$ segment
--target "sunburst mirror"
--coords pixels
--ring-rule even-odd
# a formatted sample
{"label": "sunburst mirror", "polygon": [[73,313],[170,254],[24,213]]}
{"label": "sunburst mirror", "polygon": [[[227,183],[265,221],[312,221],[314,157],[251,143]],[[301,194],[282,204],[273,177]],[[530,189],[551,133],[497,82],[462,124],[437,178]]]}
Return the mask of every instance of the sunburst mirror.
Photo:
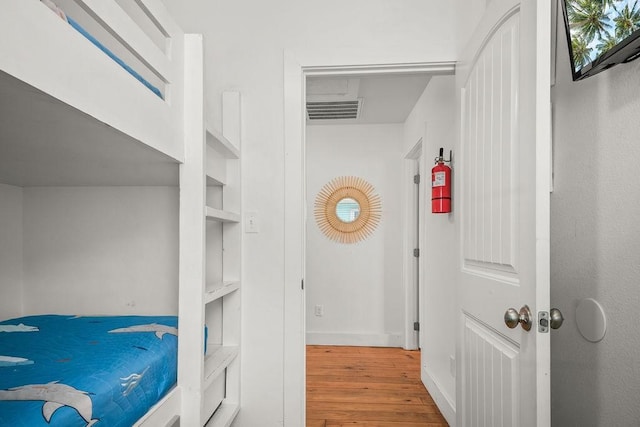
{"label": "sunburst mirror", "polygon": [[373,186],[362,178],[350,176],[342,176],[334,179],[325,185],[318,194],[315,201],[314,215],[319,228],[329,239],[341,243],[356,243],[368,237],[376,228],[381,218],[381,201]]}

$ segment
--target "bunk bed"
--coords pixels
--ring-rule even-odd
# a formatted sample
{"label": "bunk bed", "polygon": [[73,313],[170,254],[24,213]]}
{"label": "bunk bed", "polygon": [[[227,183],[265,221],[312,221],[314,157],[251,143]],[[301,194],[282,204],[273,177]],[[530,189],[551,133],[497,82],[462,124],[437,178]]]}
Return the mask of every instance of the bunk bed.
{"label": "bunk bed", "polygon": [[[203,281],[184,283],[190,267],[202,265],[202,254],[184,247],[197,245],[198,239],[182,232],[191,212],[204,212],[198,197],[182,197],[194,191],[181,179],[199,160],[185,159],[185,145],[204,145],[202,67],[202,41],[199,36],[185,35],[173,21],[160,0],[113,1],[101,0],[46,1],[34,0],[6,0],[0,15],[0,190],[35,188],[19,200],[32,207],[25,208],[24,222],[35,222],[44,228],[23,231],[25,241],[15,246],[34,258],[22,260],[28,273],[16,280],[28,290],[8,290],[16,277],[0,272],[0,296],[6,301],[19,295],[28,295],[16,303],[10,314],[0,311],[0,320],[7,328],[39,322],[40,318],[10,318],[29,315],[64,315],[64,320],[103,322],[87,315],[127,316],[152,314],[178,316],[173,320],[163,318],[168,327],[179,326],[179,340],[157,338],[145,344],[132,344],[124,334],[107,333],[128,328],[124,324],[103,329],[102,338],[91,340],[124,340],[139,352],[146,352],[148,345],[173,343],[161,360],[166,365],[177,370],[177,381],[173,373],[155,395],[157,399],[133,425],[140,426],[201,426],[200,387],[205,346],[204,316],[192,314],[189,305],[202,299]],[[158,291],[146,285],[154,280],[139,273],[145,268],[119,256],[115,243],[104,252],[86,253],[86,247],[97,248],[97,244],[87,244],[82,233],[105,226],[105,240],[118,239],[117,245],[140,245],[140,236],[131,236],[131,243],[118,233],[119,224],[108,225],[109,207],[104,207],[104,218],[93,217],[101,208],[93,197],[96,209],[85,214],[85,228],[75,237],[75,225],[56,229],[65,220],[66,210],[61,201],[48,226],[47,207],[53,198],[66,194],[61,188],[76,188],[71,199],[78,200],[94,188],[142,188],[141,193],[164,187],[171,202],[150,206],[148,210],[172,210],[162,214],[171,230],[163,233],[173,288]],[[101,425],[98,418],[79,410],[61,408],[65,402],[51,402],[43,398],[36,406],[48,425]],[[0,370],[46,363],[32,355],[4,354],[0,346]],[[19,376],[2,375],[0,405],[20,391]],[[29,248],[28,239],[41,234],[69,243],[69,247]],[[140,207],[134,214],[123,201],[115,212],[122,218],[133,216],[131,230],[143,220]],[[77,393],[82,400],[96,397],[85,385]],[[50,375],[51,381],[42,380],[43,384],[59,390],[64,386]],[[70,257],[60,266],[45,257]],[[109,201],[115,201],[129,190],[115,190]],[[77,424],[59,421],[66,410]],[[109,276],[131,280],[108,285]],[[91,277],[93,264],[105,268]],[[136,297],[125,295],[130,288],[137,288]],[[137,326],[158,323],[145,318]],[[4,227],[23,226],[22,220]],[[205,176],[193,179],[197,187]],[[29,220],[39,215],[46,218],[38,221]],[[91,301],[85,296],[94,293]]]}
{"label": "bunk bed", "polygon": [[3,373],[0,377],[0,426],[64,426],[101,424],[111,426],[131,426],[175,385],[177,374],[177,318],[173,316],[111,316],[107,317],[85,316],[37,315],[0,322],[0,348],[15,356],[0,356],[0,365]]}

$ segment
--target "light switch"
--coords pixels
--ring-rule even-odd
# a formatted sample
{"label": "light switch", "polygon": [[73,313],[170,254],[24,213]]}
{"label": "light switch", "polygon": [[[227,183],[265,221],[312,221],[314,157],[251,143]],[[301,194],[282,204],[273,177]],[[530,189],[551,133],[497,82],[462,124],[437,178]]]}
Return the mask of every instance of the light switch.
{"label": "light switch", "polygon": [[257,212],[245,212],[245,233],[257,233],[259,232],[258,221],[258,216]]}

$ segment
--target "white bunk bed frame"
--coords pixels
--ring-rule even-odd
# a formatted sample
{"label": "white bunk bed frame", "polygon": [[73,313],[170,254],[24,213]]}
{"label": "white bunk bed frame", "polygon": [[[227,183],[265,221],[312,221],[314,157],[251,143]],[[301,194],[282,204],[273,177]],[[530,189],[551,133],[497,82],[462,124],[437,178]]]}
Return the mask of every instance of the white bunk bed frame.
{"label": "white bunk bed frame", "polygon": [[[164,83],[164,99],[157,96],[37,0],[8,0],[3,2],[0,17],[0,129],[8,121],[22,120],[24,124],[19,133],[0,130],[0,183],[19,186],[130,185],[180,185],[179,256],[179,303],[178,384],[138,422],[136,426],[203,426],[212,415],[203,410],[204,340],[205,311],[193,309],[203,306],[204,284],[206,171],[202,36],[185,34],[173,21],[160,0],[136,0],[137,4],[166,38],[166,49],[158,48],[114,0],[74,0]],[[51,142],[60,131],[60,123],[73,124],[75,138],[64,138]],[[228,426],[239,408],[235,405],[231,416],[219,424]],[[68,154],[82,152],[81,158]],[[103,167],[106,158],[110,167]]]}
{"label": "white bunk bed frame", "polygon": [[172,20],[160,1],[146,0],[138,1],[153,18],[158,28],[167,38],[167,54],[158,48],[128,15],[113,0],[75,0],[84,8],[101,20],[106,29],[139,57],[167,86],[165,100],[154,95],[111,59],[70,26],[61,24],[59,17],[37,0],[11,0],[3,2],[3,12],[0,17],[0,26],[3,36],[0,42],[0,69],[68,105],[181,162],[184,158],[183,127],[175,124],[182,124],[184,75],[183,59],[184,35],[181,30]]}

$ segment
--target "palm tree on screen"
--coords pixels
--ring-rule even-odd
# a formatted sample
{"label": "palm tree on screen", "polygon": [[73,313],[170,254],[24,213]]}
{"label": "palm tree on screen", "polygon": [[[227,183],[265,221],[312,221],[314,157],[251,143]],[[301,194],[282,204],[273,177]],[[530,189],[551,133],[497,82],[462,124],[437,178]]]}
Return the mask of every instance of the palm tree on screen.
{"label": "palm tree on screen", "polygon": [[578,36],[572,38],[572,50],[574,58],[575,66],[579,68],[587,64],[591,61],[590,52],[591,54],[591,49],[588,42],[583,38]]}
{"label": "palm tree on screen", "polygon": [[613,7],[616,1],[620,1],[618,0],[600,0],[598,1],[596,0],[596,2],[601,4],[603,8],[603,10],[605,10],[609,7]]}
{"label": "palm tree on screen", "polygon": [[628,2],[620,11],[614,7],[614,8],[619,15],[613,19],[615,25],[615,34],[618,40],[621,40],[627,37],[640,28],[640,9],[637,8],[637,0],[636,0],[630,9]]}
{"label": "palm tree on screen", "polygon": [[570,28],[580,34],[587,43],[591,43],[596,37],[601,38],[608,33],[608,29],[612,28],[606,13],[607,5],[612,1],[598,0],[575,0],[568,2],[567,10],[569,15]]}
{"label": "palm tree on screen", "polygon": [[609,50],[615,46],[619,41],[619,40],[615,35],[609,34],[608,34],[606,38],[600,41],[596,46],[597,51],[600,52],[605,52]]}

